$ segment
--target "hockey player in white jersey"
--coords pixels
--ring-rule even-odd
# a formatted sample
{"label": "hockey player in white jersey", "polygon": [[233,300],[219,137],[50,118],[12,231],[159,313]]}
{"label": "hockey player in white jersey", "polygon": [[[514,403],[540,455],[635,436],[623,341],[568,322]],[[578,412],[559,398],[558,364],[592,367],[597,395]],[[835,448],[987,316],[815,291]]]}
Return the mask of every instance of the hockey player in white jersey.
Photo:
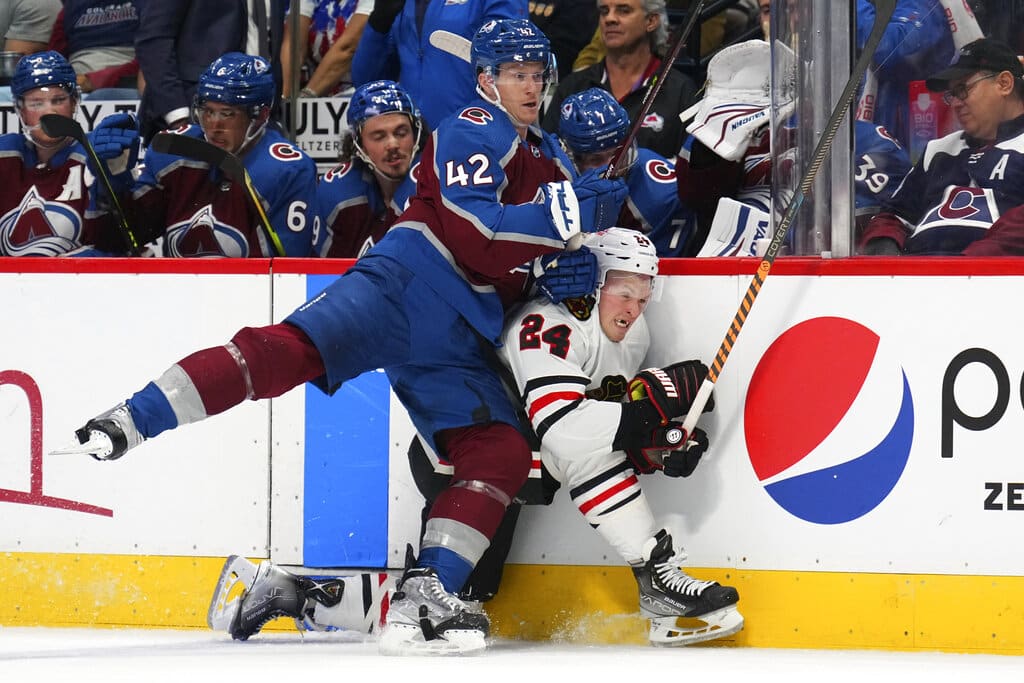
{"label": "hockey player in white jersey", "polygon": [[[674,418],[685,415],[708,368],[694,360],[637,372],[651,342],[643,311],[655,295],[658,258],[650,240],[635,230],[613,228],[588,236],[585,243],[598,259],[599,280],[596,295],[559,304],[536,298],[508,320],[501,352],[524,399],[526,412],[541,443],[543,467],[566,488],[583,516],[632,568],[638,584],[641,613],[651,620],[649,640],[658,645],[684,645],[733,634],[743,627],[743,618],[735,607],[739,595],[734,588],[692,578],[679,566],[686,559],[665,529],[659,530],[636,475],[661,469],[668,476],[690,476],[709,444],[701,429],[688,436]],[[692,628],[677,624],[679,616],[702,622]]]}

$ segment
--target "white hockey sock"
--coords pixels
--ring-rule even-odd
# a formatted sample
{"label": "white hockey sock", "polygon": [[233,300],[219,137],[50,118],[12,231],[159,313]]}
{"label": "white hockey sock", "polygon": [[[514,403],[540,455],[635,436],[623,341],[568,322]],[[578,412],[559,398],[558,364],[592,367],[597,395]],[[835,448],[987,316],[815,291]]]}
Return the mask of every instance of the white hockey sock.
{"label": "white hockey sock", "polygon": [[628,564],[638,564],[644,561],[642,549],[644,543],[657,532],[655,520],[644,495],[642,494],[624,505],[606,512],[595,518],[588,516],[588,521],[597,524],[597,530]]}
{"label": "white hockey sock", "polygon": [[368,573],[339,578],[345,583],[342,600],[332,608],[319,603],[315,605],[313,619],[318,626],[331,627],[365,633],[377,632],[383,620],[390,597],[395,585],[395,579],[386,574]]}

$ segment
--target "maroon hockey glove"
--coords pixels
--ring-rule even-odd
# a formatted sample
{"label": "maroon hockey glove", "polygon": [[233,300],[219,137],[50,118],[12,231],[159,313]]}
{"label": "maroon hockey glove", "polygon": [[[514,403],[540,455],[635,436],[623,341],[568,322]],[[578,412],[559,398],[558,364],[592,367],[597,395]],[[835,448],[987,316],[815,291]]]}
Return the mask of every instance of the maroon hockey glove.
{"label": "maroon hockey glove", "polygon": [[[649,399],[659,412],[662,426],[667,426],[672,419],[686,414],[692,404],[700,385],[708,372],[708,367],[698,360],[690,360],[668,366],[663,369],[651,368],[642,371],[629,383],[629,396],[631,401]],[[713,395],[704,408],[703,412],[708,412],[714,409]]]}

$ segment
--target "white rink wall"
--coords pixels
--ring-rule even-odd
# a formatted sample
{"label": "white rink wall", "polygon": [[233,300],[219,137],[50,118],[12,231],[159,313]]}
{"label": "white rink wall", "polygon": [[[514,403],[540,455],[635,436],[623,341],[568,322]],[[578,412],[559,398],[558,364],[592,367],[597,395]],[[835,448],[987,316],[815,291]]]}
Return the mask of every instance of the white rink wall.
{"label": "white rink wall", "polygon": [[[1020,455],[1024,354],[1017,340],[1017,323],[1001,311],[1024,291],[1024,266],[938,261],[892,276],[893,261],[780,261],[766,283],[716,387],[716,410],[700,423],[709,432],[713,449],[690,479],[642,478],[655,512],[686,546],[692,565],[729,572],[735,581],[780,580],[811,573],[872,576],[946,575],[950,581],[1003,577],[1003,597],[1017,596],[1024,551],[1014,542],[1024,495]],[[314,389],[299,388],[274,401],[251,402],[201,423],[166,433],[116,461],[101,463],[85,457],[47,455],[94,414],[113,406],[191,351],[226,342],[238,328],[277,322],[308,297],[310,283],[345,264],[278,260],[237,263],[226,272],[184,261],[122,261],[104,273],[105,261],[78,266],[74,260],[7,259],[0,266],[5,332],[0,343],[0,555],[10,562],[74,555],[179,558],[215,564],[230,553],[316,567],[400,567],[406,542],[415,543],[422,501],[407,473],[406,449],[413,433],[407,417],[391,396],[375,409],[387,425],[378,449],[348,446],[351,429],[330,433],[327,447],[308,427]],[[666,262],[666,293],[648,312],[654,341],[650,364],[713,356],[750,280],[755,261]],[[552,507],[525,509],[510,560],[517,566],[619,567],[619,560],[568,504],[563,492]],[[358,413],[371,391],[333,397],[327,407],[338,415]],[[342,498],[359,510],[382,510],[387,519],[352,519],[333,499]],[[1024,642],[1019,616],[1000,632],[1012,649]],[[337,483],[361,489],[359,493],[320,487],[335,463],[343,473]],[[360,469],[375,463],[384,474],[373,483],[361,484]],[[326,450],[325,466],[310,471],[310,453]]]}

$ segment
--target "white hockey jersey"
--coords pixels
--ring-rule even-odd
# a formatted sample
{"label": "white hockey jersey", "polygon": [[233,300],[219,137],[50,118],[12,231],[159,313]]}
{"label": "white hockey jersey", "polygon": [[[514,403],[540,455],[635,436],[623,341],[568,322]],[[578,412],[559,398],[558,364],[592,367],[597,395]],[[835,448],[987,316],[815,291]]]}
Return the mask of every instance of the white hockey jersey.
{"label": "white hockey jersey", "polygon": [[552,454],[561,459],[579,459],[605,456],[613,451],[612,445],[621,417],[621,399],[625,396],[629,380],[635,376],[650,344],[650,336],[644,316],[639,317],[621,342],[613,342],[601,331],[597,308],[576,306],[576,316],[566,304],[553,304],[543,300],[533,300],[509,317],[505,328],[501,353],[515,380],[518,390],[524,399],[526,413],[542,445],[541,453],[545,463],[551,469],[547,455]]}

